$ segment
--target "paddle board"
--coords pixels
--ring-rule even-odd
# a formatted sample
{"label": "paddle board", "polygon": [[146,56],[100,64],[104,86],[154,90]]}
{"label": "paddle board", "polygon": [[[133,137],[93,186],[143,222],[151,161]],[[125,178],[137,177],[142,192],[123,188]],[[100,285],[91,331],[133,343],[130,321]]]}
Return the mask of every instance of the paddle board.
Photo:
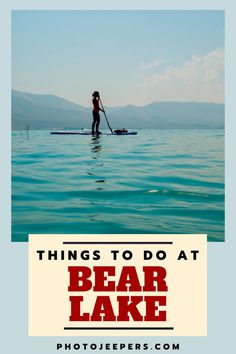
{"label": "paddle board", "polygon": [[[64,130],[60,131],[51,131],[51,134],[58,135],[92,135],[91,132],[92,131],[75,130],[71,131],[67,130]],[[128,132],[117,133],[113,132],[113,134],[110,132],[101,133],[101,135],[118,135],[116,136],[125,135],[135,135],[138,133],[134,131],[126,131]],[[95,136],[97,135],[95,134],[94,134]]]}

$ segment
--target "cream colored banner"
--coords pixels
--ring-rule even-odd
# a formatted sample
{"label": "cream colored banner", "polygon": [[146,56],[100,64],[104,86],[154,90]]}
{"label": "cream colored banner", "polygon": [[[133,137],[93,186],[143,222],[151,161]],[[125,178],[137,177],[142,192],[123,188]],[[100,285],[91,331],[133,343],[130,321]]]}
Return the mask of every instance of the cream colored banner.
{"label": "cream colored banner", "polygon": [[34,336],[205,336],[207,331],[207,235],[121,235],[117,234],[107,235],[61,235],[29,235],[29,335]]}

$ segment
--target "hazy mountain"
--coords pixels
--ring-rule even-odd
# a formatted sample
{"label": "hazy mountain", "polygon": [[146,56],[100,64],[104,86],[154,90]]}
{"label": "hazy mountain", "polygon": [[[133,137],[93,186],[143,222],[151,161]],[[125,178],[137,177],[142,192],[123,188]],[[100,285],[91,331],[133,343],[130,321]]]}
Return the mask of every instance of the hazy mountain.
{"label": "hazy mountain", "polygon": [[[142,128],[175,129],[194,128],[224,128],[224,104],[188,102],[154,102],[148,105],[140,107],[130,105],[123,107],[105,107],[110,124],[114,129],[119,128],[131,128],[135,129]],[[28,126],[32,129],[71,129],[90,128],[92,120],[91,108],[84,107],[53,95],[39,95],[21,92],[12,90],[12,129],[24,129]],[[107,128],[106,122],[102,112],[101,114],[102,121],[101,128]]]}
{"label": "hazy mountain", "polygon": [[26,128],[27,124],[32,129],[45,129],[71,127],[81,127],[91,121],[89,109],[78,105],[53,95],[40,95],[25,93],[12,90],[12,128],[15,129]]}

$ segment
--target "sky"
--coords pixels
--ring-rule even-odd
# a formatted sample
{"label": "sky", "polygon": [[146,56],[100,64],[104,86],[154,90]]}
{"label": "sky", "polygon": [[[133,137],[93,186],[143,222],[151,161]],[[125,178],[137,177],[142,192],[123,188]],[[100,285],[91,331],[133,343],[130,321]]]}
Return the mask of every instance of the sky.
{"label": "sky", "polygon": [[91,106],[91,92],[99,90],[104,105],[113,106],[122,106],[131,104],[141,106],[156,101],[187,101],[224,103],[224,11],[201,11],[197,10],[185,11],[165,11],[161,10],[153,11],[98,11],[44,11],[40,10],[28,11],[12,11],[12,89],[39,94],[53,94],[68,100],[84,106]]}

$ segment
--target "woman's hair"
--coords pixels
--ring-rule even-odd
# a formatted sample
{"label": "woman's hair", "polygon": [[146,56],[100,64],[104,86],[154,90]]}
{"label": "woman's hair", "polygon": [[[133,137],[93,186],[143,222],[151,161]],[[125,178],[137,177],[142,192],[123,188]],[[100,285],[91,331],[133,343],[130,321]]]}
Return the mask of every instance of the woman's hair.
{"label": "woman's hair", "polygon": [[94,94],[93,92],[92,97],[99,97],[99,92],[98,91],[94,91]]}

